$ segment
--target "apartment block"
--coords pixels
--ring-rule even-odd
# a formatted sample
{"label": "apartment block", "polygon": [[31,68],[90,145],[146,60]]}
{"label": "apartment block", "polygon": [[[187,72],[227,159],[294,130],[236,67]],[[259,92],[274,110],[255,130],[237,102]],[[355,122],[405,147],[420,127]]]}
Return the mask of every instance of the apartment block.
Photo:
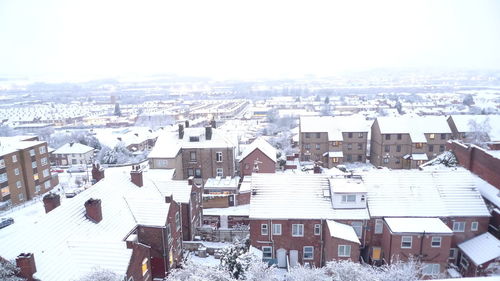
{"label": "apartment block", "polygon": [[57,184],[57,180],[53,180],[50,169],[49,158],[46,142],[34,140],[30,137],[25,138],[21,137],[1,137],[0,141],[0,186],[1,190],[0,207],[6,207],[10,205],[15,205],[32,199],[37,196],[50,191]]}
{"label": "apartment block", "polygon": [[439,154],[445,151],[447,141],[452,138],[451,130],[445,118],[446,117],[430,116],[420,117],[380,117],[376,119],[371,128],[370,162],[376,166],[382,166],[394,169],[415,169],[425,162],[434,158]]}
{"label": "apartment block", "polygon": [[369,133],[370,122],[361,117],[337,117],[300,117],[299,136],[300,157],[301,161],[318,161],[322,162],[324,167],[329,168],[336,166],[345,162],[366,162],[368,131]]}

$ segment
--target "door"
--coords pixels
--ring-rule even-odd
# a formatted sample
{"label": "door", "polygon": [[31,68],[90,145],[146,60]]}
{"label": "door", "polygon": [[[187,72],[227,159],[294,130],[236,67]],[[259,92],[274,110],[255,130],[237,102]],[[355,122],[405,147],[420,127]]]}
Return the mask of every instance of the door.
{"label": "door", "polygon": [[229,206],[233,206],[235,205],[234,202],[234,195],[229,195],[228,198],[228,204]]}
{"label": "door", "polygon": [[220,218],[220,228],[222,228],[227,229],[228,227],[228,216],[226,215],[221,215]]}
{"label": "door", "polygon": [[290,267],[294,267],[298,266],[298,250],[290,250]]}
{"label": "door", "polygon": [[286,250],[282,248],[280,248],[279,250],[278,248],[276,255],[277,257],[278,267],[282,268],[286,268]]}

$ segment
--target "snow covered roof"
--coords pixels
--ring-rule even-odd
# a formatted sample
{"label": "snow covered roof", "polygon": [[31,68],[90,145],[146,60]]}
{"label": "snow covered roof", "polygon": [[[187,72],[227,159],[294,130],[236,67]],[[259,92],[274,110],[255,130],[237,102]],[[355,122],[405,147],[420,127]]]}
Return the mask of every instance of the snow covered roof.
{"label": "snow covered roof", "polygon": [[242,154],[241,154],[239,162],[240,162],[244,159],[252,152],[256,149],[258,149],[268,157],[274,162],[276,162],[276,149],[265,140],[263,138],[259,137],[246,147]]}
{"label": "snow covered roof", "polygon": [[165,198],[154,193],[154,196],[145,196],[140,192],[134,192],[134,194],[130,194],[125,197],[126,202],[128,207],[132,213],[135,221],[138,224],[149,226],[165,226],[167,221],[166,219],[168,214],[170,204],[165,202]]}
{"label": "snow covered roof", "polygon": [[332,220],[327,220],[327,226],[332,237],[361,244],[357,235],[352,227],[352,226],[336,222]]}
{"label": "snow covered roof", "polygon": [[458,132],[463,133],[472,132],[473,130],[470,123],[472,120],[481,125],[482,123],[487,122],[491,129],[488,133],[491,141],[500,141],[500,126],[497,125],[500,124],[500,115],[452,115],[451,117],[456,127]]}
{"label": "snow covered roof", "polygon": [[351,178],[331,178],[329,179],[331,188],[334,193],[366,193],[367,191],[366,187],[361,179]]}
{"label": "snow covered roof", "polygon": [[342,133],[349,132],[369,132],[372,121],[367,121],[363,116],[350,115],[352,116],[337,116],[333,117],[329,116],[323,117],[300,117],[300,130],[302,133],[313,132],[328,132],[328,141],[343,141]]}
{"label": "snow covered roof", "polygon": [[450,134],[451,130],[444,116],[421,116],[405,117],[400,116],[398,117],[378,117],[377,120],[381,134],[409,134],[413,143],[425,143],[426,141],[425,133],[446,133]]}
{"label": "snow covered roof", "polygon": [[408,154],[402,157],[405,159],[418,160],[420,160],[427,161],[428,159],[427,154],[423,153],[417,153],[413,154],[410,155]]}
{"label": "snow covered roof", "polygon": [[486,232],[486,233],[480,235],[466,241],[458,245],[458,246],[472,261],[475,265],[480,265],[486,262],[490,261],[494,259],[500,258],[500,241],[490,233]]}
{"label": "snow covered roof", "polygon": [[225,190],[230,189],[235,190],[238,188],[239,182],[240,177],[232,177],[228,176],[224,178],[220,177],[212,178],[208,178],[204,186],[205,189],[223,189]]}
{"label": "snow covered roof", "polygon": [[414,170],[372,170],[360,173],[368,190],[368,206],[371,217],[449,217],[490,216],[484,201],[479,192],[475,177],[470,171],[463,169],[426,171]]}
{"label": "snow covered roof", "polygon": [[430,233],[449,234],[453,233],[451,229],[445,224],[444,224],[442,220],[438,218],[384,218],[388,226],[393,233]]}
{"label": "snow covered roof", "polygon": [[[131,209],[125,198],[139,192],[144,195],[156,196],[158,191],[147,187],[139,188],[130,181],[128,166],[127,169],[121,168],[110,168],[106,170],[106,177],[95,185],[71,199],[64,200],[62,205],[45,215],[35,222],[24,223],[20,222],[13,225],[16,235],[0,236],[0,256],[13,260],[18,254],[25,252],[34,253],[37,270],[36,277],[42,280],[61,281],[77,279],[88,272],[93,266],[111,270],[117,274],[124,275],[129,264],[132,250],[127,248],[123,240],[130,231],[137,225],[137,221],[141,221],[147,217],[143,210],[138,209],[141,205],[134,202]],[[101,200],[103,219],[99,223],[95,223],[86,218],[84,203],[90,198],[97,198]],[[155,210],[163,210],[166,205],[159,195],[160,200],[152,201],[146,206]]]}
{"label": "snow covered roof", "polygon": [[480,178],[479,176],[475,175],[475,180],[479,191],[484,198],[493,204],[497,207],[500,207],[500,191],[499,189]]}
{"label": "snow covered roof", "polygon": [[94,148],[78,143],[68,143],[52,152],[55,154],[84,154],[90,152],[94,150]]}
{"label": "snow covered roof", "polygon": [[246,205],[240,205],[232,207],[222,208],[213,208],[203,209],[203,215],[220,216],[220,215],[237,216],[249,216],[250,209],[250,205],[248,204],[244,204]]}
{"label": "snow covered roof", "polygon": [[333,151],[329,152],[325,152],[323,155],[323,156],[327,156],[327,154],[329,158],[343,158],[343,152],[341,151]]}

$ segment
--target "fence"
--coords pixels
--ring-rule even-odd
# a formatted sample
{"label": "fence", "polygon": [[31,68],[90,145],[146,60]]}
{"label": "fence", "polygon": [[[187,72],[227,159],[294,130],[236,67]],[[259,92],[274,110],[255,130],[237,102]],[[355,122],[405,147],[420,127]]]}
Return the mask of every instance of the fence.
{"label": "fence", "polygon": [[196,235],[201,237],[201,239],[205,241],[224,242],[231,242],[237,239],[241,240],[249,236],[250,234],[249,230],[245,229],[216,229],[204,227],[196,228]]}

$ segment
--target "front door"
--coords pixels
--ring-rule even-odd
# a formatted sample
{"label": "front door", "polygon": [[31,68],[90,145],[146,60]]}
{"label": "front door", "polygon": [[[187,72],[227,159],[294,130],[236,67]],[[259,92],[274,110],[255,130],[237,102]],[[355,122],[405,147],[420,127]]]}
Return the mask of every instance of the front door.
{"label": "front door", "polygon": [[290,267],[294,267],[298,266],[298,250],[290,250]]}
{"label": "front door", "polygon": [[220,218],[220,228],[227,229],[228,227],[228,216],[226,215],[221,215]]}
{"label": "front door", "polygon": [[276,255],[277,257],[278,267],[282,268],[286,268],[286,250],[282,248],[280,248],[279,250],[278,248]]}

